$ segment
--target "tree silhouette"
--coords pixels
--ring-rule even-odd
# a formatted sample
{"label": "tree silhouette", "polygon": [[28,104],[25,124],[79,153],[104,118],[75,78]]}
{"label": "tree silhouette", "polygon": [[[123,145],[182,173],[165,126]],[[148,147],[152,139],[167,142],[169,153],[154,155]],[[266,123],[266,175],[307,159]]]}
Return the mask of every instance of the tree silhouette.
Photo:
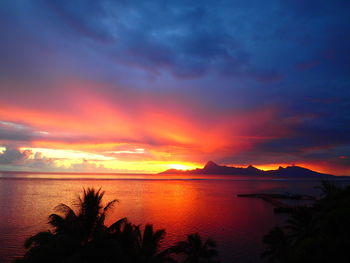
{"label": "tree silhouette", "polygon": [[315,188],[321,190],[321,196],[325,197],[336,193],[340,191],[342,189],[338,187],[337,187],[334,182],[326,181],[327,180],[322,180],[320,186],[316,186]]}
{"label": "tree silhouette", "polygon": [[267,246],[265,250],[262,254],[262,258],[266,258],[268,262],[273,263],[277,263],[284,262],[280,259],[285,257],[287,250],[288,243],[287,236],[284,230],[280,227],[275,227],[275,228],[271,230],[268,234],[263,237],[263,241],[266,245]]}
{"label": "tree silhouette", "polygon": [[51,214],[48,219],[51,229],[46,231],[40,232],[28,238],[25,243],[25,247],[27,251],[23,257],[15,260],[18,263],[91,263],[95,262],[108,263],[163,263],[176,262],[173,256],[176,253],[186,253],[185,262],[215,262],[210,260],[216,255],[215,243],[209,239],[204,244],[198,234],[189,235],[187,241],[179,242],[175,249],[171,248],[161,249],[161,244],[165,235],[165,229],[155,230],[151,224],[147,224],[144,228],[139,225],[134,225],[125,218],[120,219],[109,226],[105,226],[105,219],[109,211],[118,200],[110,201],[103,207],[102,200],[105,193],[99,189],[89,188],[83,191],[83,195],[78,197],[74,204],[76,209],[71,208],[67,205],[62,203],[55,207],[57,214]]}
{"label": "tree silhouette", "polygon": [[348,262],[350,257],[350,223],[350,186],[343,189],[336,186],[332,183],[323,181],[319,188],[323,190],[323,197],[315,202],[313,206],[296,208],[290,215],[285,226],[281,228],[274,228],[263,238],[266,248],[261,256],[268,262],[281,262],[290,263],[298,262],[303,263],[316,262],[320,263],[337,262]]}
{"label": "tree silhouette", "polygon": [[317,229],[317,223],[314,217],[312,210],[307,207],[297,207],[291,214],[287,221],[286,230],[288,230],[288,235],[291,243],[292,242],[296,242],[296,241],[301,239],[306,238],[314,234]]}
{"label": "tree silhouette", "polygon": [[172,251],[168,249],[161,250],[160,247],[161,243],[165,236],[165,229],[153,230],[153,225],[147,224],[142,231],[141,225],[134,225],[126,220],[120,220],[108,228],[108,232],[112,240],[115,241],[114,246],[114,257],[122,262],[134,263],[132,262],[149,263],[174,262],[174,260],[171,256]]}
{"label": "tree silhouette", "polygon": [[79,196],[75,202],[78,212],[76,213],[74,209],[62,203],[54,208],[59,214],[51,214],[48,221],[52,229],[45,232],[41,232],[27,239],[24,245],[28,250],[22,259],[25,262],[62,262],[62,260],[86,261],[86,258],[94,258],[93,252],[90,247],[98,247],[98,243],[106,237],[106,228],[104,221],[107,213],[118,200],[109,201],[106,206],[102,206],[102,200],[104,193],[101,189],[97,190],[90,188],[83,191],[83,197]]}
{"label": "tree silhouette", "polygon": [[154,262],[154,263],[163,262],[174,262],[170,256],[170,250],[159,251],[160,244],[164,238],[165,234],[165,230],[164,229],[153,231],[153,225],[148,224],[144,228],[143,233],[140,226],[135,226],[135,228],[137,239],[137,243],[139,262],[149,263]]}
{"label": "tree silhouette", "polygon": [[209,239],[203,242],[201,236],[198,233],[187,235],[187,240],[178,242],[172,249],[175,253],[182,255],[184,258],[184,263],[204,263],[219,262],[214,259],[217,254],[216,245],[215,241]]}

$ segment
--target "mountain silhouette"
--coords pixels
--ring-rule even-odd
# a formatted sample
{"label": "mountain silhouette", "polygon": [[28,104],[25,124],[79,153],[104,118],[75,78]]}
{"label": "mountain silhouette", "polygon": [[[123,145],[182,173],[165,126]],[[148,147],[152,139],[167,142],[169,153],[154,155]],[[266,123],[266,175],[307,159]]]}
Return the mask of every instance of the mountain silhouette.
{"label": "mountain silhouette", "polygon": [[208,161],[202,169],[198,168],[193,170],[184,170],[170,169],[160,173],[161,174],[201,174],[224,175],[233,175],[256,176],[269,176],[278,177],[307,178],[311,177],[314,178],[324,178],[333,177],[333,175],[321,173],[302,167],[297,166],[279,167],[278,169],[265,171],[257,168],[251,165],[245,168],[241,167],[235,167],[219,165],[212,161]]}
{"label": "mountain silhouette", "polygon": [[219,166],[220,168],[220,166],[212,161],[208,161],[204,167],[203,169],[208,169],[206,170],[211,169],[217,169]]}

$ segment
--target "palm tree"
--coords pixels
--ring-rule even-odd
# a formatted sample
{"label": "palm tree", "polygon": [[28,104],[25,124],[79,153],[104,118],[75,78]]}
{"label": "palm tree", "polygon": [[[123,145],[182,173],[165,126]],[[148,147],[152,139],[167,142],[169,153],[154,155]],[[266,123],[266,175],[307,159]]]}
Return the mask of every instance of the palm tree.
{"label": "palm tree", "polygon": [[170,256],[171,251],[167,250],[159,251],[161,243],[164,238],[166,233],[164,229],[154,231],[153,226],[154,225],[148,224],[144,227],[143,234],[139,226],[135,226],[135,230],[137,235],[137,244],[139,252],[139,261],[137,262],[144,263],[149,263],[174,262]]}
{"label": "palm tree", "polygon": [[105,206],[102,205],[102,200],[104,193],[101,189],[87,188],[84,192],[82,197],[78,196],[75,206],[79,209],[76,213],[72,208],[65,204],[60,204],[54,208],[60,214],[51,214],[49,217],[49,223],[52,227],[52,231],[41,232],[27,239],[24,245],[28,250],[23,258],[24,262],[50,262],[60,262],[64,259],[70,258],[74,258],[76,263],[77,258],[93,258],[93,251],[99,250],[95,248],[101,247],[101,243],[106,240],[107,232],[107,228],[104,224],[105,219],[108,212],[118,200],[113,200]]}
{"label": "palm tree", "polygon": [[290,216],[287,221],[286,229],[288,230],[288,234],[292,242],[294,243],[310,236],[317,231],[317,223],[313,215],[313,212],[311,208],[307,207],[297,207]]}
{"label": "palm tree", "polygon": [[144,227],[143,232],[140,225],[134,225],[126,220],[121,219],[108,228],[111,238],[115,242],[114,246],[115,256],[121,262],[134,263],[132,262],[143,263],[156,263],[175,262],[171,257],[171,252],[168,248],[162,251],[160,249],[161,243],[165,236],[165,229],[154,230],[153,225],[148,224]]}
{"label": "palm tree", "polygon": [[288,248],[288,239],[286,234],[284,230],[280,227],[274,227],[268,234],[263,237],[263,242],[266,246],[266,250],[262,253],[261,257],[267,259],[267,262],[273,263],[277,263],[282,262],[286,255]]}
{"label": "palm tree", "polygon": [[115,262],[131,263],[138,262],[134,260],[136,259],[139,253],[138,244],[138,238],[137,234],[135,230],[135,226],[125,218],[122,218],[110,226],[107,230],[109,236],[111,247],[111,258],[115,259]]}
{"label": "palm tree", "polygon": [[125,218],[120,219],[108,227],[105,224],[105,219],[108,212],[118,200],[114,200],[102,206],[103,191],[87,187],[82,196],[75,201],[76,210],[65,204],[60,204],[54,208],[58,213],[49,215],[49,223],[53,229],[47,231],[41,232],[27,239],[25,246],[28,249],[24,256],[15,262],[22,263],[88,263],[92,262],[111,263],[115,262],[128,263],[162,263],[175,262],[175,260],[171,257],[173,253],[181,253],[185,255],[185,262],[202,263],[209,263],[217,253],[215,249],[215,242],[211,240],[203,242],[198,234],[189,235],[187,241],[181,242],[174,248],[161,250],[161,243],[165,235],[165,229],[155,230],[152,225],[148,224],[143,229],[138,225],[134,225]]}
{"label": "palm tree", "polygon": [[185,241],[178,242],[172,249],[173,252],[184,256],[184,263],[204,263],[219,262],[214,260],[217,255],[216,245],[215,240],[209,239],[203,242],[201,236],[198,233],[187,235],[187,240]]}
{"label": "palm tree", "polygon": [[52,250],[53,246],[52,245],[54,242],[54,235],[49,231],[45,231],[47,232],[40,232],[26,240],[24,245],[26,249],[29,249],[27,253],[21,258],[14,261],[14,262],[18,263],[27,262],[39,262],[37,263],[45,262],[50,259],[50,262],[57,262],[51,255],[53,251]]}
{"label": "palm tree", "polygon": [[102,201],[105,192],[100,189],[96,190],[93,188],[87,188],[84,192],[82,197],[79,196],[75,204],[78,209],[78,214],[76,214],[72,208],[64,204],[61,204],[56,207],[56,210],[62,213],[63,217],[56,214],[49,215],[49,223],[53,226],[56,233],[67,233],[75,235],[79,238],[81,245],[85,245],[106,229],[104,222],[108,211],[109,211],[118,200],[113,200],[107,203],[103,208]]}
{"label": "palm tree", "polygon": [[325,197],[331,195],[332,195],[340,191],[341,189],[340,187],[336,186],[334,182],[326,181],[327,180],[322,180],[320,186],[316,186],[315,188],[321,190],[321,196]]}

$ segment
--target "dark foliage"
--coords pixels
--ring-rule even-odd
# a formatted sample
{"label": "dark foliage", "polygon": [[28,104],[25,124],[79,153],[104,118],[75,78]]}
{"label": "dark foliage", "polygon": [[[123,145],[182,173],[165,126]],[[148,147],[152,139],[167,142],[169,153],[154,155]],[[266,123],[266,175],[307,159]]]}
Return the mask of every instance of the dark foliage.
{"label": "dark foliage", "polygon": [[100,189],[98,190],[88,188],[75,202],[76,210],[64,204],[60,204],[55,208],[58,214],[51,214],[48,221],[51,226],[50,230],[38,233],[26,240],[25,245],[27,251],[24,256],[13,261],[17,263],[90,263],[96,262],[107,263],[157,263],[178,262],[174,258],[180,258],[182,254],[186,255],[184,262],[215,262],[211,261],[217,253],[215,249],[215,243],[209,239],[203,243],[199,234],[189,235],[187,241],[181,242],[177,245],[171,248],[161,249],[161,244],[165,234],[165,230],[155,230],[153,225],[148,224],[143,228],[139,225],[134,225],[125,218],[121,218],[110,226],[105,226],[105,219],[108,212],[118,200],[113,200],[103,207],[102,202],[104,194]]}
{"label": "dark foliage", "polygon": [[266,248],[262,256],[266,261],[272,263],[283,262],[287,263],[292,262],[306,263],[315,262],[348,262],[350,255],[350,186],[346,188],[342,189],[330,182],[323,181],[319,188],[322,192],[321,197],[312,207],[297,207],[291,214],[284,227],[277,227],[273,229],[263,238]]}
{"label": "dark foliage", "polygon": [[179,254],[183,257],[183,263],[212,263],[219,262],[215,260],[217,254],[215,241],[210,239],[203,241],[198,233],[187,235],[187,240],[178,242],[175,246],[170,249]]}

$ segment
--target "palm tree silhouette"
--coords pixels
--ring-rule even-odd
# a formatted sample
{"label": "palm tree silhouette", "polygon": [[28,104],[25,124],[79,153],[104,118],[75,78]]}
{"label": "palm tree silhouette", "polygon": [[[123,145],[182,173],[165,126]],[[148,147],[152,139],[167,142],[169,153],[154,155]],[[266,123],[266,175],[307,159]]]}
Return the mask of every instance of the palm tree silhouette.
{"label": "palm tree silhouette", "polygon": [[[88,188],[83,192],[83,196],[77,198],[75,205],[78,209],[77,214],[72,208],[65,204],[60,204],[54,208],[60,214],[51,214],[49,217],[49,223],[52,227],[52,230],[41,232],[27,239],[24,245],[28,250],[23,258],[24,262],[60,262],[64,259],[68,259],[82,260],[87,257],[94,258],[93,251],[97,251],[97,249],[105,239],[107,234],[107,228],[104,224],[105,218],[107,213],[118,200],[113,200],[105,206],[102,205],[102,199],[105,193],[100,189]],[[92,247],[96,249],[91,250]]]}
{"label": "palm tree silhouette", "polygon": [[184,263],[204,263],[219,262],[214,259],[217,255],[216,244],[214,240],[208,238],[204,243],[201,237],[198,233],[194,233],[187,236],[187,240],[185,241],[178,242],[172,249],[173,252],[184,256]]}
{"label": "palm tree silhouette", "polygon": [[341,189],[340,187],[336,186],[334,182],[326,181],[327,180],[322,180],[320,186],[316,186],[315,188],[321,190],[321,196],[325,197],[331,195],[332,195],[340,191]]}
{"label": "palm tree silhouette", "polygon": [[97,191],[93,188],[87,188],[84,192],[82,197],[79,196],[77,201],[75,202],[75,206],[79,209],[77,215],[72,208],[64,204],[60,204],[54,209],[64,215],[52,214],[49,217],[49,224],[52,225],[56,234],[69,234],[77,238],[81,245],[85,245],[104,231],[105,227],[104,223],[107,213],[118,200],[113,200],[107,203],[107,205],[103,207],[102,203],[102,199],[105,193],[99,189]]}
{"label": "palm tree silhouette", "polygon": [[109,227],[105,225],[105,219],[109,211],[118,200],[112,200],[103,207],[102,201],[104,193],[101,189],[87,188],[83,193],[83,195],[78,197],[74,204],[76,209],[62,203],[55,207],[57,213],[49,215],[49,222],[51,229],[43,232],[39,232],[26,240],[25,245],[27,251],[23,257],[14,261],[18,263],[93,263],[97,262],[106,263],[111,263],[115,262],[124,263],[165,263],[176,262],[172,256],[175,253],[184,255],[185,262],[202,263],[216,262],[212,260],[217,255],[215,242],[209,239],[204,242],[198,234],[189,235],[186,241],[180,242],[174,247],[165,249],[161,249],[162,244],[165,234],[165,229],[155,230],[152,224],[148,224],[143,228],[139,225],[134,225],[125,218],[122,218],[111,225]]}
{"label": "palm tree silhouette", "polygon": [[318,229],[317,222],[313,216],[313,212],[310,208],[306,207],[297,207],[290,216],[287,221],[286,230],[288,230],[288,235],[292,243],[297,242],[295,241],[300,240],[308,237],[315,233]]}
{"label": "palm tree silhouette", "polygon": [[164,229],[154,231],[153,226],[154,225],[148,224],[144,228],[142,233],[140,226],[135,226],[135,230],[137,234],[137,244],[139,252],[139,262],[146,263],[155,262],[153,263],[170,262],[175,261],[170,257],[171,251],[166,249],[167,250],[159,251],[161,243],[164,238],[166,233]]}
{"label": "palm tree silhouette", "polygon": [[265,250],[262,254],[261,257],[266,259],[268,263],[269,262],[272,263],[277,263],[282,262],[280,259],[285,258],[288,248],[289,243],[288,240],[287,236],[284,230],[280,227],[274,227],[268,234],[263,237],[263,241],[266,246],[267,246]]}
{"label": "palm tree silhouette", "polygon": [[134,225],[126,220],[121,219],[107,229],[111,237],[116,243],[117,258],[123,262],[134,263],[132,262],[148,263],[174,262],[171,256],[172,251],[168,249],[160,250],[161,243],[165,236],[165,229],[154,230],[152,225],[149,224],[144,227],[143,232],[140,225]]}
{"label": "palm tree silhouette", "polygon": [[350,215],[350,186],[343,188],[335,186],[333,182],[323,181],[321,186],[317,188],[322,189],[323,197],[315,202],[311,207],[297,207],[290,215],[285,227],[281,228],[275,228],[266,235],[263,240],[266,246],[265,252],[261,255],[269,262],[282,262],[286,263],[293,262],[347,262],[349,257],[350,235],[350,229],[349,225]]}

